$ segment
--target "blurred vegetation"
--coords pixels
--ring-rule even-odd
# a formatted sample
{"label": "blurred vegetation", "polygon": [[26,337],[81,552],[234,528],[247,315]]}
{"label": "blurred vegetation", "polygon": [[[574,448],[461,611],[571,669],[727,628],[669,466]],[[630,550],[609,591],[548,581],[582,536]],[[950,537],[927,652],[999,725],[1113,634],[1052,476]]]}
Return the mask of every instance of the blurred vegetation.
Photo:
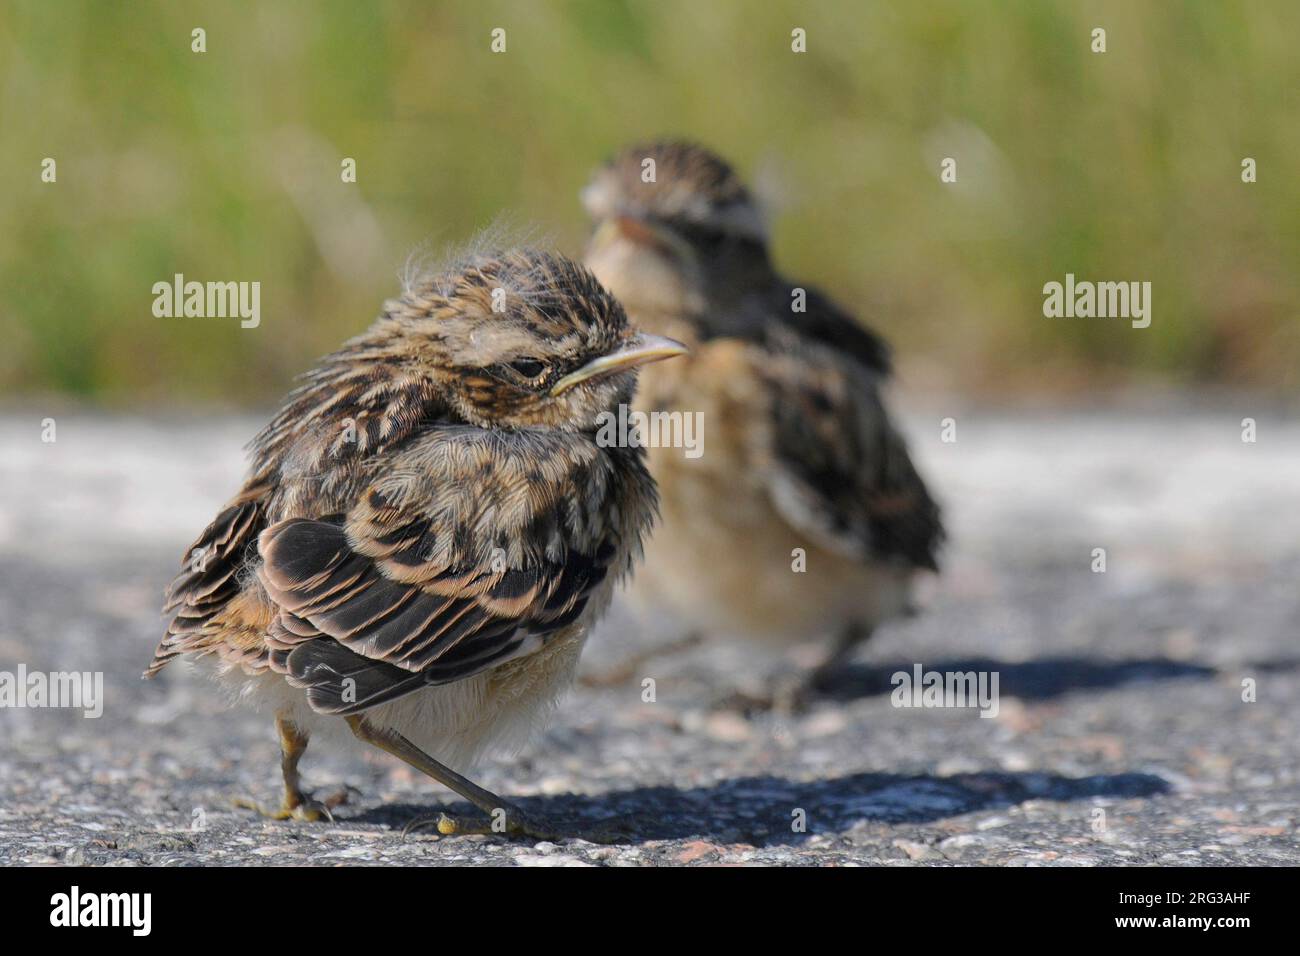
{"label": "blurred vegetation", "polygon": [[[823,287],[896,342],[905,376],[925,387],[997,390],[1144,383],[1224,383],[1293,390],[1300,356],[1300,55],[1300,5],[1291,1],[799,3],[685,0],[443,3],[168,2],[129,3],[8,0],[0,9],[0,375],[6,397],[55,391],[120,404],[269,401],[285,391],[293,374],[372,320],[412,250],[466,239],[504,212],[542,227],[562,250],[579,253],[587,230],[576,196],[591,167],[625,142],[663,134],[697,137],[736,162],[770,205],[778,263],[790,274]],[[1096,280],[1151,280],[1155,321],[1144,331],[1117,320],[1043,318],[1041,286],[1070,273]],[[235,319],[155,319],[151,286],[180,272],[189,279],[261,281],[261,327],[244,331]],[[958,159],[958,183],[939,183],[942,157]],[[1108,53],[1090,53],[1090,30],[1107,28]],[[808,54],[790,52],[791,28],[807,29]],[[341,158],[356,158],[358,183],[340,182]],[[1241,183],[1241,159],[1258,160],[1258,183]],[[40,162],[57,159],[58,184],[40,182]],[[507,53],[489,51],[492,28],[507,29]],[[190,52],[192,28],[207,30],[207,53]]]}

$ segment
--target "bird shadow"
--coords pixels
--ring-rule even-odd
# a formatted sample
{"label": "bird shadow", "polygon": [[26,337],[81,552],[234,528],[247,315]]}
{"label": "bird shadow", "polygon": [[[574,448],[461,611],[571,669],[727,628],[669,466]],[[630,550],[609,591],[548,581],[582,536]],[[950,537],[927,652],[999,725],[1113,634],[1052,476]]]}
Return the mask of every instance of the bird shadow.
{"label": "bird shadow", "polygon": [[[947,776],[859,773],[812,781],[796,781],[769,775],[737,778],[705,786],[682,789],[661,786],[632,788],[595,795],[564,794],[523,797],[515,801],[525,813],[547,819],[562,832],[580,833],[615,822],[628,833],[627,844],[655,840],[694,839],[765,846],[799,844],[818,834],[842,832],[861,823],[921,823],[977,811],[1013,806],[1032,799],[1071,801],[1098,798],[1141,798],[1167,793],[1171,784],[1156,775],[1137,773],[1069,777],[1046,773],[979,772]],[[400,828],[444,808],[403,804],[390,804],[363,811],[345,822]],[[466,803],[448,805],[449,812],[472,815],[478,812]]]}
{"label": "bird shadow", "polygon": [[[1169,781],[1151,774],[1127,773],[1071,777],[1041,772],[980,772],[947,776],[858,773],[811,781],[797,781],[769,775],[742,777],[694,788],[635,787],[593,795],[566,794],[523,797],[513,801],[526,813],[550,820],[560,831],[576,833],[616,821],[628,831],[627,843],[657,840],[695,839],[765,846],[799,844],[818,834],[840,833],[862,823],[923,823],[973,812],[1014,806],[1029,800],[1071,801],[1154,797],[1171,791]],[[925,671],[998,671],[1001,694],[1026,700],[1049,700],[1078,690],[1096,690],[1157,681],[1212,679],[1220,672],[1212,666],[1163,658],[1112,660],[1061,656],[1011,663],[987,657],[954,658],[925,664]],[[850,665],[818,690],[817,699],[837,702],[892,693],[894,673],[912,673],[913,661],[892,664]],[[352,822],[401,828],[412,821],[439,812],[443,807],[402,803],[370,808],[348,819]],[[1259,671],[1294,670],[1300,660],[1259,661],[1252,666]],[[478,812],[465,802],[447,805],[448,812],[472,816]],[[802,832],[793,825],[802,819]]]}
{"label": "bird shadow", "polygon": [[[1008,662],[986,657],[958,658],[923,664],[926,672],[996,672],[999,676],[999,694],[1024,700],[1049,700],[1077,690],[1107,689],[1131,684],[1169,680],[1214,678],[1218,670],[1207,665],[1157,658],[1114,660],[1059,656],[1020,662]],[[891,664],[849,665],[821,682],[816,690],[818,699],[844,701],[890,694],[895,689],[894,676],[900,672],[912,676],[915,662],[899,662]]]}

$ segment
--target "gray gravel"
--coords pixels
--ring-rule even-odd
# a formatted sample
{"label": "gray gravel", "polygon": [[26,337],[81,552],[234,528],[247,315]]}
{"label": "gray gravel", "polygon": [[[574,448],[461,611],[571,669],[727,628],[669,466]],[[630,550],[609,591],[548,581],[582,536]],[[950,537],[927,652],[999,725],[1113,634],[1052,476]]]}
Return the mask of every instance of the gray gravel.
{"label": "gray gravel", "polygon": [[[985,413],[955,405],[910,420],[916,453],[949,507],[953,534],[944,577],[926,590],[926,613],[882,630],[845,680],[800,716],[742,715],[721,706],[732,689],[755,691],[781,664],[744,646],[716,645],[665,656],[640,669],[656,681],[657,701],[642,702],[640,686],[574,690],[546,735],[521,757],[487,762],[478,780],[535,811],[579,826],[618,816],[638,835],[624,845],[510,842],[482,837],[400,839],[403,823],[453,798],[383,755],[315,747],[304,762],[307,783],[321,792],[353,787],[334,824],[269,823],[230,805],[239,794],[276,800],[279,773],[270,718],[228,707],[207,680],[176,666],[150,684],[137,679],[160,631],[159,595],[182,549],[236,485],[255,418],[136,419],[56,411],[57,442],[40,442],[42,410],[0,417],[4,506],[0,516],[0,669],[103,671],[106,703],[98,720],[60,709],[0,709],[0,863],[182,864],[591,864],[1297,864],[1300,740],[1293,703],[1300,694],[1300,508],[1300,429],[1279,411],[1244,401],[1215,411]],[[974,710],[893,708],[889,676],[917,662],[932,670],[996,670],[1001,692],[999,716],[982,720]],[[583,667],[595,673],[617,665],[633,646],[672,638],[671,630],[650,631],[620,607],[593,640]],[[1240,419],[1258,417],[1259,442],[1240,442]],[[938,421],[957,418],[958,442],[941,444]],[[1107,572],[1089,570],[1095,547],[1107,548]],[[1257,700],[1243,702],[1243,679],[1254,680]]]}

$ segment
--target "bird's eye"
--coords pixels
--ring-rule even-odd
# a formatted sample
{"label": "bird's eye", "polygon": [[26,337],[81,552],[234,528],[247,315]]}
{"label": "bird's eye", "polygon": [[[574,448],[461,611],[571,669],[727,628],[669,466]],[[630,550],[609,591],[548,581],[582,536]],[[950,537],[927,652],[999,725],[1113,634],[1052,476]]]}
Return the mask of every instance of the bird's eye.
{"label": "bird's eye", "polygon": [[522,358],[511,362],[511,368],[525,378],[530,379],[534,379],[538,377],[545,371],[546,367],[544,363],[539,360],[532,358]]}

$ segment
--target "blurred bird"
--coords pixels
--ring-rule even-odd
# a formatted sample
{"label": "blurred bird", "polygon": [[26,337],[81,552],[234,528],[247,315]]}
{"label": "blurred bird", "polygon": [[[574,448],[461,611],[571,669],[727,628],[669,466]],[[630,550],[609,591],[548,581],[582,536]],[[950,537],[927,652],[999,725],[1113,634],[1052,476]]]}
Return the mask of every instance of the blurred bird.
{"label": "blurred bird", "polygon": [[[276,818],[319,819],[329,811],[301,791],[297,766],[313,732],[347,726],[356,737],[396,756],[472,802],[495,820],[493,830],[547,837],[555,832],[457,773],[492,744],[519,744],[537,730],[570,680],[589,628],[607,606],[614,582],[630,571],[654,512],[656,495],[640,448],[598,446],[595,434],[601,414],[631,400],[637,366],[685,352],[680,344],[629,329],[623,309],[582,266],[545,252],[514,251],[472,256],[444,272],[415,280],[368,329],[313,368],[251,445],[252,465],[246,484],[194,543],[166,595],[172,620],[145,675],[149,678],[179,654],[210,662],[245,698],[274,710],[281,739],[285,798]],[[442,814],[436,821],[442,833],[473,831],[475,827]]]}
{"label": "blurred bird", "polygon": [[587,264],[642,328],[679,339],[693,349],[688,359],[647,371],[637,396],[638,409],[703,414],[703,453],[692,459],[673,448],[650,448],[650,467],[661,492],[661,520],[633,586],[635,596],[655,608],[672,608],[700,631],[758,637],[779,644],[822,636],[833,638],[822,664],[794,689],[794,700],[828,682],[882,620],[910,611],[912,582],[918,570],[934,570],[943,531],[938,508],[915,469],[879,393],[891,370],[887,344],[814,289],[790,284],[771,267],[763,218],[745,186],[726,162],[697,144],[658,141],[625,149],[597,171],[581,198],[595,225],[586,255]]}

